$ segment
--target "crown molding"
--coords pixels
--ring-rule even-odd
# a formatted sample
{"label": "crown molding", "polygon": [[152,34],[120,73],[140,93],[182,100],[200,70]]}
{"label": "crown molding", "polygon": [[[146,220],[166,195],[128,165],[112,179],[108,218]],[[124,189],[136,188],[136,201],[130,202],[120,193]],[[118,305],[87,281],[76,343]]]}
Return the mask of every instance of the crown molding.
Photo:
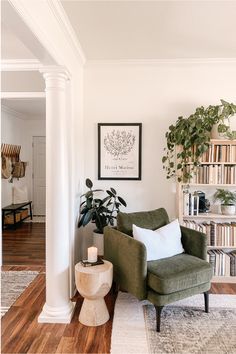
{"label": "crown molding", "polygon": [[16,118],[29,121],[29,120],[34,121],[45,120],[45,116],[39,115],[31,115],[17,111],[11,108],[4,104],[2,104],[1,107],[1,111],[5,113],[15,117]]}
{"label": "crown molding", "polygon": [[1,62],[1,71],[38,71],[44,66],[36,59],[2,59]]}
{"label": "crown molding", "polygon": [[117,66],[121,65],[140,66],[144,65],[148,66],[171,65],[194,65],[217,64],[232,64],[236,65],[236,58],[188,58],[170,59],[124,59],[118,60],[87,60],[85,67],[96,66]]}
{"label": "crown molding", "polygon": [[4,59],[2,60],[1,61],[1,71],[38,71],[43,74],[44,73],[48,72],[55,73],[63,73],[69,78],[67,79],[71,79],[71,75],[69,71],[63,66],[55,65],[42,65],[38,60],[30,59]]}
{"label": "crown molding", "polygon": [[[62,65],[64,64],[64,60],[61,56],[61,52],[52,40],[49,40],[47,34],[46,29],[42,25],[40,21],[35,21],[31,14],[32,5],[30,1],[30,7],[27,6],[27,0],[8,0],[9,3],[19,15],[24,24],[27,25],[30,30],[40,43],[50,55],[51,58],[53,58],[53,62],[48,62],[49,65],[54,65],[54,63]],[[55,20],[55,23],[58,25],[57,30],[61,32],[61,36],[63,36],[65,41],[68,43],[71,49],[71,53],[78,64],[84,65],[86,60],[84,54],[76,37],[71,26],[62,6],[59,2],[59,0],[46,0],[42,2],[42,11],[49,11],[51,15],[51,20]],[[46,66],[48,64],[45,62]]]}
{"label": "crown molding", "polygon": [[86,57],[76,34],[73,28],[63,7],[60,1],[58,0],[47,0],[47,2],[60,26],[61,30],[62,30],[69,41],[69,43],[76,55],[80,60],[83,65],[86,63]]}
{"label": "crown molding", "polygon": [[1,111],[5,113],[13,116],[20,119],[25,120],[27,115],[24,114],[9,107],[3,104],[1,106]]}
{"label": "crown molding", "polygon": [[45,98],[46,96],[45,92],[12,92],[8,91],[10,92],[1,92],[1,98],[4,99],[38,99]]}

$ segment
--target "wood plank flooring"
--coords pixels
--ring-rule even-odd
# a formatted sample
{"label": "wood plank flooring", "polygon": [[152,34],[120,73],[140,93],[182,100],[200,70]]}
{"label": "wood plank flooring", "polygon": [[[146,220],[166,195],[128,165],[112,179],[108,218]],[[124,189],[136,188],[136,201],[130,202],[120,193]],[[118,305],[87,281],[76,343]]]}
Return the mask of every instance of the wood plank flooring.
{"label": "wood plank flooring", "polygon": [[[33,270],[38,270],[40,273],[21,296],[17,300],[14,304],[2,319],[2,353],[110,353],[110,348],[113,314],[116,295],[112,290],[105,299],[110,315],[110,320],[104,325],[97,327],[88,327],[83,325],[78,322],[78,317],[83,300],[78,293],[72,301],[76,301],[75,313],[70,324],[41,324],[37,323],[37,319],[45,302],[45,280],[44,267],[36,267],[4,266],[3,270]],[[225,284],[212,284],[211,293],[236,294],[236,284]]]}
{"label": "wood plank flooring", "polygon": [[3,265],[45,265],[45,223],[22,223],[15,230],[11,229],[5,229],[2,236],[3,242],[2,246],[3,250]]}
{"label": "wood plank flooring", "polygon": [[[37,277],[17,300],[14,304],[2,319],[2,353],[109,353],[114,305],[116,296],[112,293],[108,294],[105,299],[111,318],[107,323],[101,326],[92,328],[83,325],[78,322],[78,317],[83,299],[78,293],[73,300],[76,304],[75,312],[71,324],[41,324],[37,323],[37,319],[45,302],[45,274],[41,273]],[[24,270],[29,269],[26,267],[5,266],[2,270]]]}
{"label": "wood plank flooring", "polygon": [[[97,327],[88,327],[83,325],[78,322],[78,317],[83,300],[78,293],[72,300],[76,302],[75,312],[71,324],[41,324],[37,323],[37,319],[45,302],[45,224],[33,223],[24,223],[20,228],[14,231],[10,230],[4,230],[3,235],[3,253],[4,265],[2,270],[6,271],[15,270],[36,270],[40,273],[25,291],[17,300],[2,319],[2,353],[109,353],[110,349],[112,325],[114,306],[117,294],[111,291],[105,298],[110,315],[110,320],[104,325]],[[213,283],[211,289],[211,293],[232,294],[236,294],[236,284],[217,284]]]}

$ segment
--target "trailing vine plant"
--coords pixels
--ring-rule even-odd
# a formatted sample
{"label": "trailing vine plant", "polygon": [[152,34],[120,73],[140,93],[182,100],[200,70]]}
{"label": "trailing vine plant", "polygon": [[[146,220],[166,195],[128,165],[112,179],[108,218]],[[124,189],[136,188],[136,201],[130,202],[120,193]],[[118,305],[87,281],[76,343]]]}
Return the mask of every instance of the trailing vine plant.
{"label": "trailing vine plant", "polygon": [[[226,121],[232,116],[236,114],[236,105],[223,100],[221,100],[221,104],[214,106],[211,105],[206,108],[202,106],[197,108],[195,112],[186,118],[179,116],[175,124],[170,126],[165,135],[168,144],[164,150],[164,155],[162,158],[163,168],[166,172],[167,179],[174,177],[176,177],[179,182],[188,182],[195,172],[197,167],[200,163],[201,156],[209,149],[210,137],[210,133],[214,124],[218,124],[218,132],[222,133],[225,138],[232,139],[236,139],[236,132],[231,130]],[[190,168],[186,170],[186,167],[191,161]]]}

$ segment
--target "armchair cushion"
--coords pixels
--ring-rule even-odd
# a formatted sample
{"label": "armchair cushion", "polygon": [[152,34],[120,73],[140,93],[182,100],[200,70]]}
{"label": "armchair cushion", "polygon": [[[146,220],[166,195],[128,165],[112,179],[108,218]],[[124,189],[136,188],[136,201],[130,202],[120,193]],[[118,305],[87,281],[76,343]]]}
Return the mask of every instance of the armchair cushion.
{"label": "armchair cushion", "polygon": [[210,282],[212,275],[212,269],[209,263],[194,256],[186,254],[182,254],[174,256],[159,260],[153,261],[149,261],[147,265],[148,273],[147,283],[150,288],[160,294],[168,294],[198,286],[198,285]]}
{"label": "armchair cushion", "polygon": [[136,226],[148,229],[155,230],[169,223],[169,220],[168,215],[165,209],[161,208],[151,211],[128,213],[119,212],[117,216],[117,229],[122,232],[130,236],[132,236],[132,228],[133,224],[138,225]]}

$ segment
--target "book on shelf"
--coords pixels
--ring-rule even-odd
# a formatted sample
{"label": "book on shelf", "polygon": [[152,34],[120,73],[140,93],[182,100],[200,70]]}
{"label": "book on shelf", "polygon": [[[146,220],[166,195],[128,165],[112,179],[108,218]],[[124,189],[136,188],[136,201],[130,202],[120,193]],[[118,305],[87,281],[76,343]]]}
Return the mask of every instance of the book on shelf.
{"label": "book on shelf", "polygon": [[81,260],[80,263],[83,267],[87,267],[99,265],[104,264],[104,262],[99,256],[96,262],[91,262],[87,260]]}
{"label": "book on shelf", "polygon": [[228,144],[230,145],[222,144],[210,144],[208,150],[202,154],[201,159],[200,157],[200,162],[210,162],[208,163],[216,162],[220,162],[224,163],[227,162],[232,163],[236,163],[236,144]]}
{"label": "book on shelf", "polygon": [[183,215],[185,216],[189,216],[198,215],[199,209],[199,197],[197,193],[191,193],[187,191],[183,191]]}
{"label": "book on shelf", "polygon": [[[207,164],[201,165],[197,167],[195,173],[192,173],[192,177],[190,178],[189,183],[200,184],[236,184],[236,165],[228,164],[224,165],[215,163],[216,164]],[[186,173],[190,173],[192,168],[189,164],[185,166],[185,171]]]}
{"label": "book on shelf", "polygon": [[207,261],[212,265],[213,269],[213,274],[216,276],[236,276],[236,252],[232,251],[227,253],[222,250],[218,249],[216,250],[209,250],[207,254]]}
{"label": "book on shelf", "polygon": [[198,223],[192,220],[184,220],[183,222],[183,226],[205,233],[207,237],[207,244],[208,246],[217,247],[236,247],[236,223],[234,222],[224,223],[220,223],[212,221],[208,222]]}

